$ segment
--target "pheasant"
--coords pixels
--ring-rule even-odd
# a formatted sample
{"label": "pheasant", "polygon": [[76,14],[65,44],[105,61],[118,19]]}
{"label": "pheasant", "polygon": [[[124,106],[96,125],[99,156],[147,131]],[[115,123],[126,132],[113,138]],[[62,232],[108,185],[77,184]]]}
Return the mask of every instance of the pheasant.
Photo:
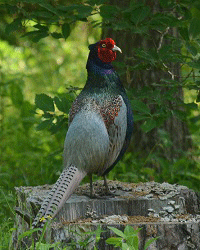
{"label": "pheasant", "polygon": [[96,174],[100,176],[104,176],[104,185],[108,188],[105,176],[116,164],[123,156],[129,144],[133,128],[133,116],[127,95],[118,75],[111,64],[116,58],[116,51],[122,52],[120,48],[116,46],[114,40],[107,38],[89,46],[90,51],[86,67],[88,74],[86,83],[82,91],[73,103],[69,115],[69,127],[66,136],[63,155],[64,161],[64,169],[59,178],[45,199],[32,225],[34,227],[43,227],[47,219],[54,218],[65,202],[69,198],[81,181],[86,175],[90,175],[91,192],[92,194],[92,174]]}

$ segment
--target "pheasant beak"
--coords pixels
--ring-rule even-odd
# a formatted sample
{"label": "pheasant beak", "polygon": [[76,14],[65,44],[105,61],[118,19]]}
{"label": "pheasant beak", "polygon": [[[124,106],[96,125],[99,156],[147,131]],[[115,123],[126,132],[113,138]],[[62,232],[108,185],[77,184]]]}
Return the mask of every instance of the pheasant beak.
{"label": "pheasant beak", "polygon": [[122,50],[118,47],[115,45],[114,46],[112,49],[112,51],[120,51],[118,52],[122,53]]}

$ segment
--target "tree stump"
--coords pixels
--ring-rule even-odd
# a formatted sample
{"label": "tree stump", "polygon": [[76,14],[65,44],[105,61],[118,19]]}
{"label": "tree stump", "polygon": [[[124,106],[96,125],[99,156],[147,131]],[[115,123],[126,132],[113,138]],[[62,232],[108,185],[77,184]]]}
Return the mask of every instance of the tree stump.
{"label": "tree stump", "polygon": [[[104,188],[102,180],[94,183],[94,189],[99,198],[93,199],[89,198],[89,183],[78,187],[76,191],[66,203],[54,219],[50,226],[48,237],[50,242],[62,242],[63,248],[70,240],[79,241],[81,236],[81,232],[95,231],[99,224],[104,231],[101,235],[101,239],[98,244],[98,249],[114,249],[113,245],[107,245],[105,241],[108,237],[114,236],[114,233],[108,229],[108,225],[123,230],[128,223],[135,228],[139,227],[143,229],[139,232],[140,245],[139,249],[144,249],[145,242],[154,237],[159,237],[156,241],[151,244],[148,249],[171,250],[175,250],[200,249],[200,195],[184,186],[177,185],[173,185],[166,183],[161,184],[153,182],[141,183],[135,184],[123,183],[116,181],[108,181],[109,188],[113,192],[114,196],[104,196]],[[29,241],[25,239],[21,242],[17,241],[19,235],[29,229],[29,219],[34,217],[37,212],[42,201],[52,186],[46,185],[35,187],[22,187],[16,188],[17,197],[16,218],[16,230],[13,235],[13,246],[20,245],[25,248]],[[93,249],[94,242],[91,242],[87,249]]]}

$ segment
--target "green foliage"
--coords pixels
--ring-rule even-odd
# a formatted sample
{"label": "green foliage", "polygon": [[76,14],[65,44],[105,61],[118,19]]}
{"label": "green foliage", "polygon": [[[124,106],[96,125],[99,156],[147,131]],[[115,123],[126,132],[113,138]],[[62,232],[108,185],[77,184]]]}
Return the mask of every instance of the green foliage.
{"label": "green foliage", "polygon": [[[98,225],[96,230],[92,231],[85,231],[81,226],[74,231],[70,231],[75,237],[76,241],[72,239],[70,243],[64,243],[57,242],[53,244],[47,243],[45,237],[46,232],[48,224],[48,221],[40,233],[41,228],[31,229],[22,233],[18,238],[18,244],[20,247],[22,239],[25,239],[24,243],[27,242],[26,249],[32,250],[33,249],[43,250],[44,249],[46,250],[54,248],[59,250],[60,249],[84,249],[82,250],[91,249],[98,250],[98,244],[101,238],[101,234],[106,231],[101,229],[101,225]],[[125,250],[131,249],[134,250],[138,250],[140,243],[138,233],[142,228],[135,229],[128,225],[124,228],[124,232],[116,228],[112,227],[108,227],[109,230],[114,232],[118,237],[111,237],[106,240],[107,244],[113,245],[116,247],[120,247],[120,249]],[[8,248],[11,242],[9,243],[10,233],[16,229],[12,228],[8,231],[9,222],[4,225],[4,234],[2,230],[1,232],[2,236],[5,242],[0,245]],[[156,238],[152,238],[147,241],[144,247],[145,250],[154,242],[159,238],[157,236]],[[37,237],[39,236],[38,241],[34,243],[34,239],[39,231],[40,232]]]}
{"label": "green foliage", "polygon": [[[2,245],[9,244],[12,224],[8,218],[14,216],[12,209],[14,202],[12,191],[14,186],[27,185],[36,185],[55,182],[61,170],[62,162],[61,151],[67,128],[69,107],[85,83],[86,77],[85,67],[88,51],[88,43],[96,42],[100,37],[100,28],[111,28],[116,32],[122,32],[138,39],[137,44],[131,45],[132,55],[126,55],[124,62],[115,63],[120,74],[125,75],[129,85],[134,87],[128,91],[134,113],[135,124],[139,123],[143,133],[150,133],[157,128],[158,140],[147,156],[140,152],[129,152],[109,174],[110,178],[125,181],[136,182],[153,180],[161,182],[179,183],[200,191],[200,168],[199,164],[200,140],[200,117],[199,113],[200,91],[199,71],[200,67],[199,53],[200,49],[200,6],[198,0],[192,1],[187,0],[175,1],[161,0],[159,9],[149,6],[146,1],[132,1],[128,4],[110,5],[105,0],[89,0],[85,2],[75,1],[41,1],[37,0],[7,1],[0,2],[0,40],[0,145],[1,149],[0,166],[0,206],[4,209],[0,211],[1,233],[7,231],[7,236],[2,236]],[[162,157],[162,151],[168,152],[173,143],[172,138],[162,127],[170,117],[175,117],[188,124],[193,142],[193,148],[187,152],[177,152],[178,157],[171,160]],[[164,72],[166,76],[150,85],[140,86],[140,75],[150,71],[154,72],[156,76]],[[182,76],[177,76],[173,69],[179,63]],[[183,88],[185,99],[177,97],[177,92]],[[84,248],[90,240],[90,234],[87,239],[80,242]],[[128,243],[121,240],[123,236],[117,242],[127,248]],[[53,247],[41,242],[40,249]],[[140,43],[140,37],[145,38],[145,43]],[[136,77],[131,80],[132,72]],[[174,29],[178,34],[175,38]],[[2,227],[6,221],[10,222]],[[135,84],[140,87],[135,88]],[[137,236],[135,240],[137,245]]]}
{"label": "green foliage", "polygon": [[12,232],[16,229],[12,227],[13,225],[13,221],[10,220],[12,219],[5,219],[0,225],[0,245],[1,249],[9,249],[9,246],[11,246],[12,238]]}
{"label": "green foliage", "polygon": [[104,231],[102,230],[100,225],[98,225],[96,230],[92,231],[87,231],[83,228],[80,225],[79,230],[79,231],[71,231],[72,233],[76,235],[76,242],[74,241],[70,242],[72,243],[67,244],[67,249],[77,249],[79,248],[84,250],[85,249],[92,249],[97,250],[98,248],[98,242],[100,241],[101,237],[101,233],[106,231]]}
{"label": "green foliage", "polygon": [[[31,229],[20,234],[17,240],[18,240],[18,245],[20,246],[21,245],[21,241],[24,240],[23,243],[27,242],[28,243],[26,247],[26,249],[32,250],[33,249],[41,250],[46,249],[44,250],[53,249],[66,249],[70,250],[77,249],[92,249],[97,250],[98,248],[98,242],[100,241],[101,237],[101,233],[106,232],[102,230],[100,225],[98,225],[96,230],[92,231],[86,231],[80,226],[81,227],[76,227],[76,231],[70,231],[71,235],[75,235],[76,240],[76,242],[72,236],[70,243],[61,242],[57,242],[53,244],[47,243],[46,238],[48,234],[47,230],[48,224],[50,222],[47,222],[42,230],[41,232],[41,228],[39,228]],[[37,234],[38,241],[34,243],[34,240],[36,237]]]}
{"label": "green foliage", "polygon": [[[31,30],[26,32],[23,36],[29,37],[33,42],[37,42],[41,39],[49,36],[50,35],[55,38],[58,39],[62,38],[67,39],[71,32],[71,26],[78,21],[87,22],[87,18],[93,14],[94,14],[94,7],[95,3],[89,2],[87,4],[83,3],[71,4],[71,5],[52,3],[48,3],[48,1],[44,1],[32,0],[29,1],[25,0],[21,0],[21,6],[17,5],[13,2],[7,3],[7,1],[2,1],[0,7],[0,11],[11,13],[16,12],[19,16],[14,19],[7,25],[5,31],[9,34],[18,31],[22,31],[26,27],[31,27]],[[33,20],[37,23],[33,25],[27,24],[27,20]],[[56,31],[51,31],[50,25],[56,25]],[[20,7],[23,6],[23,8]]]}
{"label": "green foliage", "polygon": [[[42,130],[48,128],[51,133],[56,133],[62,129],[62,128],[67,126],[67,119],[70,107],[71,107],[72,102],[75,98],[73,93],[69,93],[64,95],[60,95],[59,97],[55,96],[56,97],[52,98],[49,96],[44,94],[40,94],[36,95],[35,101],[36,107],[42,110],[43,112],[42,116],[43,120],[37,127],[37,130]],[[55,110],[54,104],[56,107],[56,112],[54,112]],[[73,87],[70,89],[74,89]]]}
{"label": "green foliage", "polygon": [[[81,43],[77,38],[82,28],[80,23],[71,34],[67,44],[63,41],[59,41],[50,37],[37,44],[33,44],[28,37],[21,38],[19,46],[13,46],[4,41],[0,41],[0,53],[1,57],[0,64],[0,146],[1,155],[0,160],[0,198],[0,204],[2,208],[0,214],[0,222],[9,217],[15,217],[10,208],[14,207],[15,198],[12,193],[15,186],[36,185],[55,182],[62,168],[62,150],[67,129],[67,116],[63,112],[68,113],[72,101],[75,97],[73,90],[73,86],[66,91],[66,87],[75,83],[82,87],[86,79],[85,64],[87,56],[87,49],[86,36]],[[55,116],[53,116],[51,98],[47,98],[47,105],[51,106],[45,111],[44,120],[48,117],[53,117],[50,131],[53,135],[44,130],[41,133],[38,129],[44,129],[45,124],[40,124],[43,111],[39,112],[34,105],[35,95],[42,92],[48,93],[48,96],[54,96],[56,91],[56,97],[52,99],[56,110]],[[94,32],[95,39],[98,39],[100,33]],[[69,54],[73,48],[75,52],[70,56],[64,56]],[[45,108],[38,99],[41,108]],[[77,68],[76,61],[80,61]],[[92,34],[90,39],[94,39]]]}
{"label": "green foliage", "polygon": [[[132,227],[128,225],[127,225],[124,230],[124,232],[116,228],[112,227],[107,227],[111,230],[119,237],[112,237],[107,239],[106,242],[108,244],[114,245],[116,247],[120,247],[120,249],[125,250],[131,249],[134,250],[139,250],[139,239],[138,234],[139,232],[142,228],[135,229]],[[153,238],[148,240],[145,245],[144,248],[144,250],[146,250],[152,243],[158,239],[158,236],[157,238]]]}

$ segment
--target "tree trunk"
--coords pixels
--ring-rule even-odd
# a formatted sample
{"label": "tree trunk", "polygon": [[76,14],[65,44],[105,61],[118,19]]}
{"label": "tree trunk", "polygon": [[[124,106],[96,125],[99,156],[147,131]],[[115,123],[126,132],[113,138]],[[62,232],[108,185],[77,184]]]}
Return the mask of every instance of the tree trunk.
{"label": "tree trunk", "polygon": [[[180,65],[171,63],[171,65],[167,65],[169,70],[163,71],[155,67],[151,67],[150,69],[129,71],[129,67],[134,66],[134,52],[133,48],[137,48],[142,47],[147,49],[149,48],[156,47],[159,51],[159,46],[169,43],[167,42],[163,34],[163,43],[161,40],[161,35],[156,31],[149,31],[149,38],[140,36],[129,31],[115,31],[112,29],[103,27],[102,38],[109,37],[113,38],[116,42],[117,46],[121,48],[123,53],[121,55],[117,54],[117,61],[126,63],[126,73],[122,73],[120,77],[125,87],[132,89],[136,93],[146,86],[151,86],[152,90],[160,89],[162,94],[170,90],[167,86],[156,87],[151,84],[156,83],[161,84],[161,79],[171,79],[173,78],[178,81],[181,74],[180,69]],[[134,128],[134,133],[132,139],[132,143],[129,149],[134,152],[140,152],[143,157],[147,157],[152,152],[156,152],[162,157],[166,158],[171,161],[172,160],[179,157],[183,151],[186,151],[192,147],[192,143],[189,135],[189,131],[186,122],[179,119],[174,115],[173,115],[167,119],[162,126],[157,127],[146,133],[143,132],[140,127],[142,123],[140,122],[135,123]],[[171,145],[163,150],[161,144],[162,144],[159,131],[162,129],[168,133]],[[128,6],[130,2],[129,0],[124,1],[116,0],[110,0],[110,5],[116,5],[120,7]],[[183,100],[183,91],[181,87],[177,87],[177,90],[173,97],[176,101],[178,99]],[[149,0],[152,11],[161,11],[158,1],[150,2]],[[166,101],[166,105],[171,107],[175,110],[183,110],[177,106],[176,102],[170,101]],[[175,29],[170,29],[166,31],[175,37],[177,37],[177,33]],[[149,108],[153,111],[155,107],[149,104]],[[148,100],[143,100],[147,103],[148,105]]]}

